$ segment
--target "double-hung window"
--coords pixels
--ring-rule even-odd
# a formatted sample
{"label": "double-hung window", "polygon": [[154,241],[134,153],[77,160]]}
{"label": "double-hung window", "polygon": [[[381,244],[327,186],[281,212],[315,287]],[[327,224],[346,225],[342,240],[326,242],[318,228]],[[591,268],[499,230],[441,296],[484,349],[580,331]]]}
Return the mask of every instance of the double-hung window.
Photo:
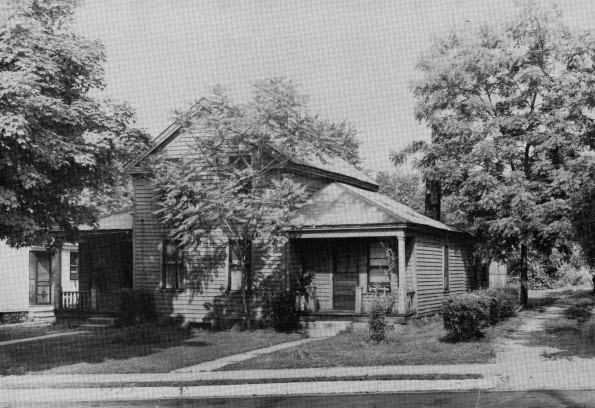
{"label": "double-hung window", "polygon": [[443,250],[443,278],[444,290],[447,291],[450,289],[450,280],[449,259],[449,247],[444,245]]}
{"label": "double-hung window", "polygon": [[70,280],[78,280],[79,278],[78,269],[79,271],[79,261],[78,252],[70,252],[69,266],[70,276]]}
{"label": "double-hung window", "polygon": [[163,242],[162,257],[162,289],[171,289],[176,290],[183,289],[184,285],[185,269],[184,267],[183,252],[173,241],[165,240]]}
{"label": "double-hung window", "polygon": [[369,242],[368,271],[368,291],[390,292],[391,289],[390,284],[390,280],[389,265],[390,261],[387,250],[388,246],[388,243],[380,242]]}
{"label": "double-hung window", "polygon": [[[248,274],[246,282],[247,284],[247,290],[251,290],[251,245],[249,244],[243,248],[239,243],[231,241],[229,245],[229,258],[228,263],[229,267],[228,282],[228,288],[232,291],[237,291],[242,289],[243,274],[244,270]],[[245,258],[244,266],[242,260],[242,252],[246,252],[243,255]]]}

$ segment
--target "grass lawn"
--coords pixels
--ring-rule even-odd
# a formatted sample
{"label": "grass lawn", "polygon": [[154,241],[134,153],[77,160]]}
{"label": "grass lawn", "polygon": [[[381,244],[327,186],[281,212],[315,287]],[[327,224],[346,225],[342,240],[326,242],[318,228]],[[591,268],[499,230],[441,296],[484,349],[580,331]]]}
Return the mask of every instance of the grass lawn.
{"label": "grass lawn", "polygon": [[183,331],[165,327],[155,327],[152,340],[144,344],[130,344],[123,329],[117,329],[102,333],[80,334],[5,346],[0,346],[0,375],[18,375],[31,373],[48,374],[158,373],[162,373],[216,359],[221,357],[301,338],[300,334],[282,334],[266,330],[243,332],[213,332],[205,330],[197,330]]}
{"label": "grass lawn", "polygon": [[328,367],[404,365],[421,365],[430,364],[441,365],[492,362],[496,355],[494,338],[511,334],[523,321],[523,313],[486,330],[486,335],[478,341],[454,343],[447,339],[440,316],[412,322],[408,325],[399,325],[390,333],[386,342],[378,344],[370,342],[367,330],[357,330],[341,333],[335,337],[272,353],[224,367],[221,370]]}
{"label": "grass lawn", "polygon": [[16,325],[4,326],[0,325],[0,342],[19,339],[35,337],[53,334],[73,331],[74,329],[64,325],[50,325],[36,326]]}

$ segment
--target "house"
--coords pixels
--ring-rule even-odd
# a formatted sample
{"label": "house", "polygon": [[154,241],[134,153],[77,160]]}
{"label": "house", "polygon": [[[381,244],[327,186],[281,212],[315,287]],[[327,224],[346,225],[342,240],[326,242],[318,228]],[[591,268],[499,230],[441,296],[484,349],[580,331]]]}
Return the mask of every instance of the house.
{"label": "house", "polygon": [[9,246],[4,242],[0,242],[0,275],[3,279],[3,283],[0,287],[0,315],[8,320],[10,316],[21,315],[21,319],[53,321],[54,317],[54,310],[60,306],[60,294],[62,290],[73,291],[79,290],[79,257],[77,244],[64,244],[58,249],[50,251],[43,247],[24,247],[16,249]]}
{"label": "house", "polygon": [[0,287],[0,316],[20,315],[31,320],[53,321],[56,315],[63,311],[109,309],[113,302],[113,289],[132,286],[132,216],[129,210],[100,218],[96,227],[80,226],[80,240],[76,243],[65,243],[55,250],[49,250],[44,247],[11,248],[4,242],[0,242],[0,274],[3,278],[3,283]]}
{"label": "house", "polygon": [[[376,292],[392,292],[397,298],[395,314],[407,317],[439,313],[443,297],[485,284],[486,279],[478,275],[473,258],[473,241],[471,236],[421,214],[378,193],[379,188],[375,181],[340,158],[298,158],[287,156],[282,167],[274,171],[291,175],[312,193],[309,202],[298,212],[290,239],[282,250],[274,251],[264,243],[253,243],[250,266],[254,281],[258,278],[258,284],[290,287],[298,274],[308,270],[315,273],[311,296],[315,316],[335,315],[356,318],[366,312]],[[177,123],[173,123],[155,139],[153,147],[128,167],[128,172],[133,176],[134,194],[134,214],[133,241],[134,249],[133,288],[153,292],[158,314],[163,317],[182,317],[191,322],[203,323],[237,318],[238,304],[237,290],[239,281],[237,261],[228,243],[219,266],[199,288],[189,288],[185,279],[184,254],[169,240],[168,231],[156,217],[155,188],[145,171],[145,162],[153,155],[160,154],[167,160],[176,160],[190,153],[192,139]],[[195,106],[193,113],[200,119],[200,110],[208,108],[208,102],[203,100]],[[395,265],[391,265],[388,248],[396,255]]]}

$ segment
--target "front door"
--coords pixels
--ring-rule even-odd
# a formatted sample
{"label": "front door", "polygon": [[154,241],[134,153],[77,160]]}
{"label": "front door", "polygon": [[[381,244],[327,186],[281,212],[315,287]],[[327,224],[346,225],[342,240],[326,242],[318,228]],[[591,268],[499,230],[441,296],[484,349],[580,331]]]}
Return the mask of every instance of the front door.
{"label": "front door", "polygon": [[31,305],[37,305],[50,304],[52,299],[51,298],[51,256],[49,252],[34,251],[30,252],[29,281],[29,299]]}
{"label": "front door", "polygon": [[359,263],[357,242],[351,241],[346,241],[344,242],[338,242],[334,249],[333,272],[333,310],[340,310],[355,311],[355,289],[358,285],[359,275],[358,263]]}

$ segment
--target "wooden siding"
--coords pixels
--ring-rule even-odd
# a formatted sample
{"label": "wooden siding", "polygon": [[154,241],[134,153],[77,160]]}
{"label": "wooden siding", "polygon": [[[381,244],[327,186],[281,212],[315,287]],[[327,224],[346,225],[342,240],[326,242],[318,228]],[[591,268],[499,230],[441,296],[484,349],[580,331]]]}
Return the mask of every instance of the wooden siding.
{"label": "wooden siding", "polygon": [[25,248],[15,249],[0,241],[0,275],[2,279],[0,286],[0,313],[7,312],[14,312],[27,311],[29,304],[29,248]]}
{"label": "wooden siding", "polygon": [[[451,237],[422,235],[416,238],[417,288],[417,307],[419,316],[434,314],[441,312],[441,306],[445,296],[461,293],[472,288],[472,283],[474,270],[472,264],[471,249],[468,242]],[[450,290],[444,291],[443,266],[443,249],[446,244],[449,249]]]}

